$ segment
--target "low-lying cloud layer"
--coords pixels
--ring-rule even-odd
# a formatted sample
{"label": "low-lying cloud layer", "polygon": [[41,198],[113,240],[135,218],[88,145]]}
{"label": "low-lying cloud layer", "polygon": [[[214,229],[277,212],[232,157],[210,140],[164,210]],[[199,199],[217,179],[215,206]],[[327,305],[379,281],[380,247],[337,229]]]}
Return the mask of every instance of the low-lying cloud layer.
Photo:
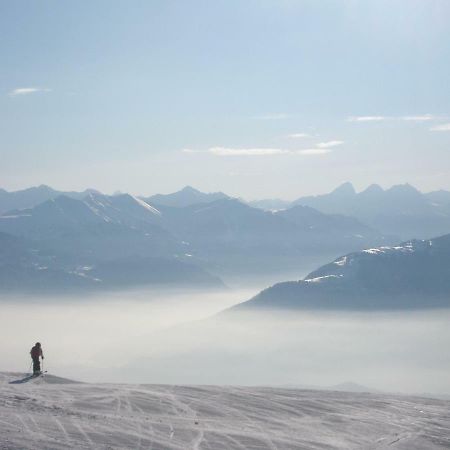
{"label": "low-lying cloud layer", "polygon": [[109,381],[188,384],[287,385],[311,385],[328,386],[350,381],[386,391],[450,393],[448,348],[450,311],[423,311],[396,313],[277,312],[214,316],[218,312],[240,301],[250,298],[255,292],[239,291],[200,293],[165,294],[149,291],[133,291],[88,298],[59,298],[52,301],[41,299],[2,299],[2,313],[0,317],[0,328],[8,338],[0,342],[0,371],[27,371],[30,362],[28,352],[36,341],[42,341],[46,354],[45,367],[51,374],[89,381]]}

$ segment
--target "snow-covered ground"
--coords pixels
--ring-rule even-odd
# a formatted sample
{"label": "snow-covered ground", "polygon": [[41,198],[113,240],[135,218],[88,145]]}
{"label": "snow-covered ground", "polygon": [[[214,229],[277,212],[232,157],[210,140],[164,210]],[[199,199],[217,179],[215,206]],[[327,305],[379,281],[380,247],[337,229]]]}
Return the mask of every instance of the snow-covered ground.
{"label": "snow-covered ground", "polygon": [[450,401],[391,395],[256,387],[141,385],[89,384],[76,383],[49,375],[26,382],[18,382],[26,375],[19,373],[0,373],[0,449],[155,449],[395,449],[425,449],[450,448]]}

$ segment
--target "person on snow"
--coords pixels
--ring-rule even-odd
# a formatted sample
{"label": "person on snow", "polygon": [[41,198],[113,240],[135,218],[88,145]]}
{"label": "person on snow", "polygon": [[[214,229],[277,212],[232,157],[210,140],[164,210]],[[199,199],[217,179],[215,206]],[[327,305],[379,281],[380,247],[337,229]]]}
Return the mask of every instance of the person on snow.
{"label": "person on snow", "polygon": [[41,372],[40,362],[40,358],[44,359],[43,351],[41,345],[38,341],[32,349],[31,349],[30,353],[33,363],[33,375],[39,375]]}

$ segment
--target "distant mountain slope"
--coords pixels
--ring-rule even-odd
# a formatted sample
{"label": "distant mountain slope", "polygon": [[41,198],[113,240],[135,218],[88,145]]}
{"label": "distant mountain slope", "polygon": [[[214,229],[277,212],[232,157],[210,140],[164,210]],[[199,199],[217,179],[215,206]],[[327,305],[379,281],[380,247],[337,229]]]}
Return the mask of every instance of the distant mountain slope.
{"label": "distant mountain slope", "polygon": [[274,211],[289,208],[292,202],[284,200],[275,198],[273,199],[266,199],[249,201],[246,203],[255,208],[261,209],[269,211]]}
{"label": "distant mountain slope", "polygon": [[339,214],[325,214],[315,209],[305,206],[297,205],[290,208],[275,212],[276,215],[284,218],[290,222],[294,223],[306,231],[315,232],[331,233],[331,234],[357,235],[361,237],[380,236],[379,232],[371,228],[352,217]]}
{"label": "distant mountain slope", "polygon": [[222,192],[208,193],[204,193],[187,185],[186,187],[181,190],[171,194],[157,194],[144,199],[146,201],[150,204],[177,207],[184,207],[196,204],[205,203],[209,203],[221,199],[228,198],[228,196]]}
{"label": "distant mountain slope", "polygon": [[25,241],[15,236],[6,233],[0,232],[0,263],[1,265],[14,262],[19,262],[22,258],[27,257],[31,254],[32,249],[29,247]]}
{"label": "distant mountain slope", "polygon": [[223,283],[218,277],[214,277],[204,270],[195,265],[172,258],[129,258],[100,263],[92,268],[91,267],[81,269],[85,275],[93,278],[109,288],[133,286],[133,287],[149,285],[156,286],[191,287],[200,287],[221,288],[225,287]]}
{"label": "distant mountain slope", "polygon": [[172,230],[193,239],[202,240],[212,239],[216,242],[223,241],[230,243],[245,236],[248,240],[261,241],[261,233],[272,235],[272,239],[281,238],[280,234],[298,229],[295,225],[271,213],[252,208],[236,199],[225,198],[206,204],[196,204],[182,209],[168,208],[162,209],[166,226]]}
{"label": "distant mountain slope", "polygon": [[442,214],[446,216],[450,215],[450,191],[438,190],[440,191],[435,191],[424,194],[427,200],[430,201],[434,209]]}
{"label": "distant mountain slope", "polygon": [[44,185],[38,186],[12,192],[7,192],[6,190],[0,189],[0,214],[10,210],[32,208],[37,205],[44,202],[55,198],[61,195],[65,195],[72,198],[80,199],[91,193],[98,193],[96,190],[88,189],[82,192],[63,192],[55,190],[48,186]]}
{"label": "distant mountain slope", "polygon": [[0,293],[31,293],[68,292],[76,290],[98,290],[145,286],[180,288],[192,287],[199,288],[223,288],[224,284],[218,277],[214,277],[204,270],[194,265],[175,258],[149,257],[130,257],[107,261],[101,261],[91,265],[83,265],[86,261],[82,258],[71,257],[70,261],[57,254],[42,249],[38,243],[0,232]]}
{"label": "distant mountain slope", "polygon": [[54,255],[44,252],[34,243],[21,238],[0,232],[0,292],[25,292],[31,290],[35,291],[61,289],[86,288],[90,285],[90,281],[69,270],[65,270],[58,262]]}
{"label": "distant mountain slope", "polygon": [[156,208],[143,200],[127,194],[108,196],[96,193],[90,193],[81,199],[59,196],[28,209],[8,211],[0,216],[0,231],[38,242],[41,248],[56,256],[68,266],[93,266],[105,261],[127,258],[175,257],[221,275],[237,273],[240,277],[247,274],[278,273],[293,270],[306,272],[319,263],[343,253],[387,242],[383,235],[352,218],[336,215],[326,215],[308,207],[297,206],[288,210],[273,212],[253,208],[236,199],[224,198],[206,203],[198,203],[186,207],[160,206]]}
{"label": "distant mountain slope", "polygon": [[346,309],[374,309],[409,308],[450,307],[450,234],[435,239],[422,241],[410,241],[394,247],[381,247],[369,249],[343,256],[311,273],[302,281],[279,283],[265,290],[249,301],[239,305],[232,309],[237,310],[252,308],[304,308],[308,309],[322,308],[335,310]]}
{"label": "distant mountain slope", "polygon": [[162,214],[162,221],[166,229],[179,239],[189,244],[190,252],[201,260],[211,262],[216,265],[218,270],[233,271],[244,273],[271,271],[280,271],[287,268],[300,270],[301,264],[308,265],[313,257],[322,261],[346,251],[360,249],[367,245],[378,245],[385,242],[385,237],[354,219],[337,216],[329,216],[309,208],[298,207],[294,209],[275,213],[251,207],[236,199],[227,198],[206,204],[198,204],[183,208],[159,207]]}
{"label": "distant mountain slope", "polygon": [[182,245],[160,226],[160,215],[158,211],[143,201],[129,195],[107,196],[99,194],[90,194],[81,200],[61,196],[47,201],[29,209],[8,212],[0,216],[0,231],[36,240],[56,252],[63,252],[98,260],[137,255],[143,256],[170,255],[178,250],[183,250]]}
{"label": "distant mountain slope", "polygon": [[386,190],[377,185],[372,185],[360,193],[356,193],[351,183],[345,183],[330,193],[323,195],[303,197],[293,202],[294,205],[300,205],[309,206],[327,214],[342,214],[354,217],[386,234],[398,235],[401,239],[426,238],[450,232],[450,193],[443,191],[434,192],[427,194],[423,194],[409,184],[394,186]]}
{"label": "distant mountain slope", "polygon": [[160,212],[143,201],[127,194],[112,196],[89,193],[82,201],[61,195],[29,209],[12,211],[0,216],[0,291],[46,291],[84,289],[90,290],[149,285],[179,287],[183,286],[202,287],[223,287],[221,280],[195,265],[189,256],[185,256],[186,246],[162,228]]}

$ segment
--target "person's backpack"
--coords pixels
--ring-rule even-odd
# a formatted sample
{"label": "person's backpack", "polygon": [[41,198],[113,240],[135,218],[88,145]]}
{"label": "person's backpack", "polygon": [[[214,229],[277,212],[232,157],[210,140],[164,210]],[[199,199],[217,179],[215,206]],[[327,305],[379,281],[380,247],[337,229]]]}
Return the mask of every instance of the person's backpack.
{"label": "person's backpack", "polygon": [[38,359],[40,357],[41,353],[41,349],[35,346],[31,349],[30,353],[32,358],[34,359]]}

